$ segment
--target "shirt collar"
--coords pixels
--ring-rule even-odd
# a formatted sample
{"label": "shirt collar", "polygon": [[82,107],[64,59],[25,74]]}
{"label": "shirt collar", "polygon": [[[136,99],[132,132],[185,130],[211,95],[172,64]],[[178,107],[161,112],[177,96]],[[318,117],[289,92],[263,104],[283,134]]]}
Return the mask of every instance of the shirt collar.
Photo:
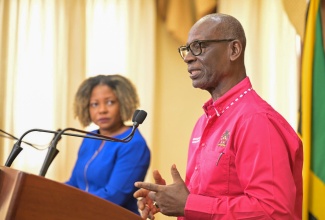
{"label": "shirt collar", "polygon": [[207,117],[211,117],[215,115],[219,117],[227,110],[233,105],[237,102],[240,101],[241,97],[242,97],[252,90],[252,86],[249,77],[244,78],[244,79],[228,91],[221,97],[215,101],[213,103],[213,99],[211,97],[203,106],[203,110],[204,110]]}

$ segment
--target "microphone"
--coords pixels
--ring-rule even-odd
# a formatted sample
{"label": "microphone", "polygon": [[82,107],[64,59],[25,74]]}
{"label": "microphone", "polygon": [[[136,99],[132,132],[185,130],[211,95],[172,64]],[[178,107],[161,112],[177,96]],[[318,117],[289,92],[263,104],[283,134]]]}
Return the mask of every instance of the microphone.
{"label": "microphone", "polygon": [[[53,133],[55,135],[52,140],[48,149],[48,152],[40,172],[40,175],[45,176],[46,173],[49,166],[59,152],[56,148],[56,146],[62,135],[73,136],[78,137],[95,139],[109,141],[121,142],[125,143],[130,141],[133,137],[135,131],[138,126],[143,123],[147,115],[147,113],[143,110],[136,110],[133,115],[132,119],[133,123],[133,127],[131,133],[126,137],[122,139],[119,139],[98,134],[94,133],[73,128],[67,128],[63,130],[59,129],[58,131],[54,131],[41,129],[31,129],[25,132],[18,140],[14,145],[12,150],[6,161],[5,166],[10,167],[14,160],[22,150],[23,148],[20,146],[23,141],[22,140],[28,133],[36,131],[39,132]],[[66,133],[67,130],[70,130],[88,135],[81,135],[73,133]]]}
{"label": "microphone", "polygon": [[137,127],[141,124],[142,124],[145,119],[147,115],[147,112],[146,112],[142,110],[136,110],[134,113],[132,120],[133,121],[133,125],[131,133],[126,137],[123,139],[127,142],[131,140]]}
{"label": "microphone", "polygon": [[[77,137],[88,138],[103,140],[112,141],[120,141],[120,140],[105,136],[85,131],[72,128],[64,129],[66,130],[71,130],[91,135],[94,137],[90,136],[81,135],[70,133],[63,133],[61,129],[60,128],[57,132],[49,130],[39,129],[31,129],[25,132],[19,139],[17,137],[17,141],[14,145],[9,155],[5,164],[5,166],[10,167],[15,159],[18,155],[23,149],[20,145],[22,144],[20,143],[25,143],[30,145],[31,144],[22,140],[28,133],[36,131],[39,132],[43,132],[56,134],[52,140],[52,141],[49,146],[57,145],[58,141],[60,140],[62,135],[75,136]],[[135,120],[141,120],[141,119],[142,118],[136,119],[137,114],[141,111],[142,111],[141,115],[146,114],[146,112],[142,110],[137,110],[134,112],[133,119],[134,123],[137,123]],[[55,149],[51,149],[48,153],[50,158],[53,160],[56,155],[57,154]],[[130,135],[126,138],[130,138],[131,135]],[[1,130],[3,132],[7,135],[7,133]],[[136,125],[136,124],[134,124],[133,128]],[[145,116],[142,120],[143,122]],[[134,133],[133,129],[132,132]],[[60,135],[58,134],[61,133]],[[44,172],[43,170],[42,173]]]}
{"label": "microphone", "polygon": [[[10,153],[5,164],[5,166],[10,167],[12,163],[14,160],[23,149],[20,145],[22,144],[20,143],[25,143],[29,145],[34,147],[35,149],[40,150],[42,149],[36,147],[32,144],[28,142],[22,141],[23,137],[27,135],[29,133],[35,131],[41,132],[54,133],[58,133],[54,131],[45,130],[41,129],[31,129],[24,133],[19,139],[12,136],[15,139],[17,139],[17,141],[14,145],[13,148]],[[58,131],[60,130],[62,129],[58,129]]]}
{"label": "microphone", "polygon": [[[58,129],[57,132],[53,138],[48,149],[48,151],[45,160],[46,161],[51,160],[48,162],[50,166],[50,164],[54,159],[59,152],[56,148],[50,147],[55,144],[56,147],[57,143],[61,140],[61,134],[59,137],[60,132],[62,132],[62,130],[60,129]],[[44,176],[46,176],[45,175],[47,168],[46,169],[47,164],[43,163],[41,170],[39,175]]]}
{"label": "microphone", "polygon": [[[94,138],[92,139],[104,138],[104,140],[106,140],[114,142],[121,142],[126,143],[130,141],[133,137],[136,129],[140,124],[142,124],[145,119],[147,115],[147,113],[143,110],[136,110],[134,113],[132,118],[133,124],[131,133],[124,138],[123,139],[119,139],[89,132],[73,128],[66,128],[57,133],[48,149],[48,152],[44,161],[41,169],[39,175],[44,176],[45,176],[46,173],[50,165],[56,156],[59,152],[56,147],[57,144],[63,134],[66,134],[63,132],[70,130],[74,131],[88,134],[88,136],[83,136],[86,138]],[[91,136],[96,136],[94,137]]]}
{"label": "microphone", "polygon": [[141,111],[137,109],[136,111],[135,109],[135,111],[132,118],[132,122],[135,122],[135,119],[137,115],[137,114]]}
{"label": "microphone", "polygon": [[145,119],[147,115],[147,114],[148,113],[143,110],[138,110],[140,111],[136,112],[136,114],[135,118],[133,122],[134,122],[134,126],[138,127],[141,123],[142,124]]}

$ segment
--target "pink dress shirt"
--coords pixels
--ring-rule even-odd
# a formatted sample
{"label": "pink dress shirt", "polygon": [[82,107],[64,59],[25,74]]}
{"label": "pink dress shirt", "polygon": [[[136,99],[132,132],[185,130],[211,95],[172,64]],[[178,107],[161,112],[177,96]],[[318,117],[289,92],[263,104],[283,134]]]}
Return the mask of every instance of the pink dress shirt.
{"label": "pink dress shirt", "polygon": [[247,77],[215,102],[211,98],[203,107],[205,112],[196,123],[191,137],[188,155],[188,161],[185,181],[190,193],[187,200],[185,210],[185,216],[177,219],[195,220],[206,219],[282,219],[302,219],[302,171],[303,157],[302,142],[287,121],[258,95],[252,88],[249,78]]}

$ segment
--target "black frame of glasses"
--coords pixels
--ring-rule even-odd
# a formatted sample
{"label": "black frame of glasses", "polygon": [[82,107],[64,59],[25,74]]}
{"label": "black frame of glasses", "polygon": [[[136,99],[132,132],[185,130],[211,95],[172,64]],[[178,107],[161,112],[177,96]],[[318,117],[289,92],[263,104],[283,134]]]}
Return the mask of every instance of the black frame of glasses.
{"label": "black frame of glasses", "polygon": [[[183,52],[180,52],[185,50],[192,53],[194,56],[198,56],[198,55],[202,54],[202,48],[201,44],[207,42],[212,42],[216,43],[223,42],[228,42],[236,40],[234,39],[216,39],[212,40],[196,40],[192,42],[188,45],[187,46],[183,45],[185,46],[180,46],[178,49],[178,51],[180,55],[184,60],[185,56],[183,58],[182,53]],[[198,43],[200,48],[200,52],[196,54],[194,54],[191,48],[191,45],[195,44],[193,43]]]}

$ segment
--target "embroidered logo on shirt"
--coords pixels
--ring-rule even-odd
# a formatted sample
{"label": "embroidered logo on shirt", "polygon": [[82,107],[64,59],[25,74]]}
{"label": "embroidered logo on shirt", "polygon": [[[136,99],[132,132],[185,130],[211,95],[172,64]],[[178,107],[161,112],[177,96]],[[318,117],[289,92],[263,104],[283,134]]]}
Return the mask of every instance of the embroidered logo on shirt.
{"label": "embroidered logo on shirt", "polygon": [[199,143],[201,138],[202,137],[196,137],[192,139],[192,143]]}
{"label": "embroidered logo on shirt", "polygon": [[222,135],[218,144],[218,147],[225,147],[229,138],[230,133],[229,132],[227,129]]}

